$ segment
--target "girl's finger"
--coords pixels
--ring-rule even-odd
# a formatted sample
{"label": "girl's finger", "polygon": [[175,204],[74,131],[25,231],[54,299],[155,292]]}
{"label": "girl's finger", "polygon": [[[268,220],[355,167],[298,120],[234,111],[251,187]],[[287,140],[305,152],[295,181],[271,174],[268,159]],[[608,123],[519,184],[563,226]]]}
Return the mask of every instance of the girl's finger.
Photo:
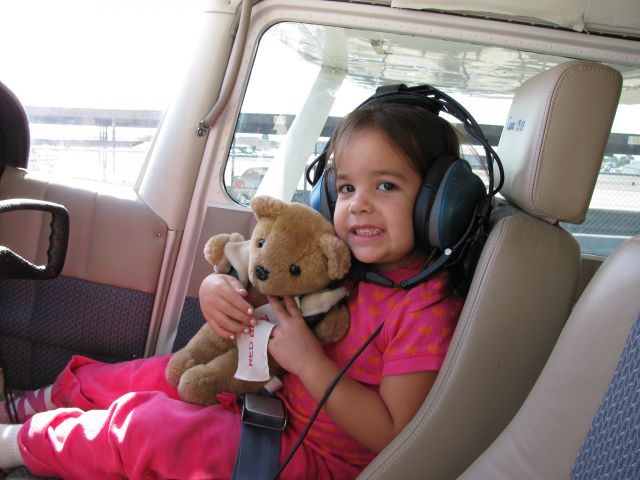
{"label": "girl's finger", "polygon": [[230,335],[234,336],[242,332],[247,332],[249,328],[246,325],[226,316],[219,315],[213,322]]}
{"label": "girl's finger", "polygon": [[252,322],[255,323],[255,319],[253,315],[253,310],[249,304],[239,304],[234,301],[230,301],[224,298],[219,298],[219,311],[226,316],[226,318],[235,323],[243,325],[246,329]]}
{"label": "girl's finger", "polygon": [[288,297],[293,305],[292,307],[286,296],[285,299],[280,299],[279,297],[269,296],[268,298],[272,308],[274,314],[278,320],[278,323],[284,325],[288,324],[291,320],[298,312],[295,302],[292,297]]}
{"label": "girl's finger", "polygon": [[278,319],[279,319],[287,313],[281,302],[279,297],[275,296],[267,295],[267,299],[269,302],[272,308],[274,313]]}
{"label": "girl's finger", "polygon": [[286,309],[288,314],[292,316],[295,315],[299,314],[300,312],[299,308],[293,296],[285,296],[284,299],[284,305]]}
{"label": "girl's finger", "polygon": [[234,340],[236,338],[237,334],[231,331],[229,331],[221,327],[220,324],[216,323],[208,323],[209,327],[213,329],[213,330],[218,336],[222,338],[226,338],[230,340]]}
{"label": "girl's finger", "polygon": [[246,290],[245,288],[242,284],[236,277],[230,275],[226,277],[225,278],[225,279],[230,286],[235,290],[237,291],[241,291],[243,290],[246,294]]}
{"label": "girl's finger", "polygon": [[237,335],[235,331],[227,328],[227,322],[218,315],[213,315],[207,314],[203,311],[206,321],[208,325],[216,334],[222,338],[234,339]]}
{"label": "girl's finger", "polygon": [[244,298],[247,294],[246,290],[240,287],[236,288],[231,284],[227,286],[229,290],[218,297],[218,301],[221,302],[221,308],[224,308],[226,314],[235,317],[239,315],[241,319],[246,320],[248,323],[249,317],[253,317],[253,308]]}

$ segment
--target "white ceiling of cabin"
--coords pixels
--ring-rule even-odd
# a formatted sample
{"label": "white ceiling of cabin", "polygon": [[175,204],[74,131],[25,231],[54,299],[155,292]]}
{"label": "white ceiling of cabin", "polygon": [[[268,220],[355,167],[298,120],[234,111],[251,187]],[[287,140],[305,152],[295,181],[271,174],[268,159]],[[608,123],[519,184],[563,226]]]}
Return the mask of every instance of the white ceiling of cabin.
{"label": "white ceiling of cabin", "polygon": [[[473,95],[497,97],[509,97],[525,80],[566,60],[562,57],[485,45],[381,32],[306,24],[284,24],[273,27],[279,33],[280,41],[296,52],[307,61],[315,65],[346,71],[348,78],[364,86],[398,83],[417,84],[427,83],[452,93],[460,92]],[[625,86],[622,103],[638,103],[640,99],[640,69],[636,67],[618,66],[625,78]]]}
{"label": "white ceiling of cabin", "polygon": [[429,9],[463,13],[484,14],[494,17],[500,17],[547,23],[578,31],[607,33],[619,35],[629,35],[640,37],[640,0],[391,0],[391,6],[400,8]]}

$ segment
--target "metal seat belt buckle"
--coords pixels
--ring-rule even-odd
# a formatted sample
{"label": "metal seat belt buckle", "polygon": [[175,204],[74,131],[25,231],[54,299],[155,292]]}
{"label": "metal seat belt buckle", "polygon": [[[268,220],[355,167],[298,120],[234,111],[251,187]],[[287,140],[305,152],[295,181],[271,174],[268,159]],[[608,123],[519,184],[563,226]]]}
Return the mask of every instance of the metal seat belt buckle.
{"label": "metal seat belt buckle", "polygon": [[287,415],[282,400],[276,397],[261,396],[256,394],[245,394],[242,399],[241,419],[243,423],[254,426],[268,429],[281,431],[285,429],[287,421]]}

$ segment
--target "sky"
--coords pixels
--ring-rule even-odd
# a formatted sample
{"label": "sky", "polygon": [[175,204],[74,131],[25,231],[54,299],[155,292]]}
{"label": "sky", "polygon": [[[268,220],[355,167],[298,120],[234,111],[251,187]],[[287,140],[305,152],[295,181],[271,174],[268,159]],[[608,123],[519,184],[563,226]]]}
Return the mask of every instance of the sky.
{"label": "sky", "polygon": [[[8,85],[26,106],[61,106],[103,108],[164,109],[169,100],[173,85],[178,84],[182,61],[189,47],[190,33],[188,20],[197,12],[201,2],[191,0],[0,0],[0,81]],[[317,67],[290,66],[299,58],[295,53],[275,40],[272,46],[277,53],[262,64],[257,64],[255,75],[260,77],[259,82],[275,92],[282,84],[282,76],[272,72],[295,72],[296,82],[287,84],[286,105],[280,96],[253,95],[250,88],[247,95],[244,111],[296,113],[306,97],[307,89],[317,74]],[[508,110],[509,102],[498,102],[466,97],[458,98],[474,115],[480,124],[501,124]],[[347,79],[331,115],[343,115],[357,105],[369,92]],[[614,131],[640,134],[640,108],[621,105],[614,126]]]}
{"label": "sky", "polygon": [[183,7],[188,1],[162,0],[1,0],[0,8],[0,81],[8,85],[26,106],[51,106],[52,99],[66,106],[90,106],[94,108],[119,108],[123,105],[136,105],[139,109],[163,108],[167,101],[168,85],[175,83],[178,73],[174,63],[164,61],[178,55],[185,35],[179,29],[191,12]]}

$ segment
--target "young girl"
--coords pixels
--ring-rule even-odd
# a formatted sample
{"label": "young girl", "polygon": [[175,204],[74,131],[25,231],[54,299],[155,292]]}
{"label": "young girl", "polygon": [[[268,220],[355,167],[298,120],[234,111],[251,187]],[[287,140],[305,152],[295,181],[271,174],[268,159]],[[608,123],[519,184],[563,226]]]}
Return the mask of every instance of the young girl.
{"label": "young girl", "polygon": [[[290,422],[281,437],[281,462],[287,455],[305,427],[320,398],[344,364],[383,321],[383,329],[340,380],[301,446],[280,478],[354,478],[389,443],[412,418],[430,391],[444,357],[464,300],[452,293],[451,275],[443,269],[412,289],[390,288],[362,281],[350,285],[350,331],[341,341],[322,347],[304,322],[292,297],[269,299],[279,320],[267,349],[289,373],[283,379],[284,387],[276,393],[286,404]],[[218,405],[203,407],[182,402],[163,376],[169,355],[110,365],[75,356],[51,388],[18,399],[22,425],[5,425],[0,432],[0,469],[25,464],[33,474],[69,478],[207,478],[231,478],[241,425],[234,397],[220,395]],[[459,155],[458,139],[451,125],[423,107],[380,103],[355,110],[341,122],[330,143],[338,195],[333,219],[338,236],[348,244],[355,259],[395,283],[417,274],[428,264],[429,252],[414,241],[414,204],[426,170],[439,155]],[[232,338],[255,322],[250,305],[243,298],[246,293],[235,278],[213,273],[202,282],[199,297],[206,320],[217,333]],[[32,411],[49,410],[32,416]]]}

